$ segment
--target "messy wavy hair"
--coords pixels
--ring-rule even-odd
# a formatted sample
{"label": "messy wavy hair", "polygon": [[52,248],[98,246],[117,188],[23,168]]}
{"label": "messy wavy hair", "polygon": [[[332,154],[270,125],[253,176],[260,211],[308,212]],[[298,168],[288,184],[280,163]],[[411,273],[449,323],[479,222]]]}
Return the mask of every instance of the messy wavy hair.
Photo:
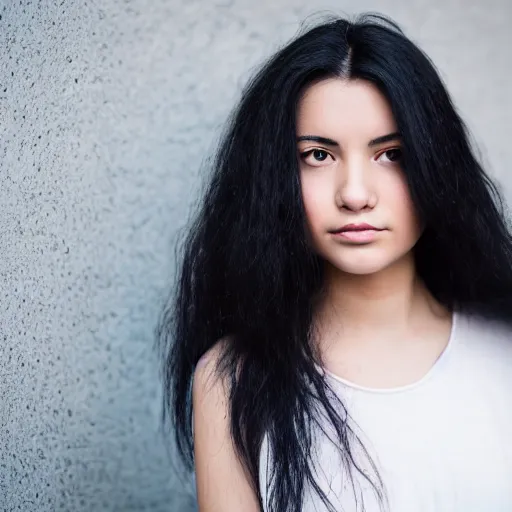
{"label": "messy wavy hair", "polygon": [[[431,61],[392,21],[381,15],[365,14],[352,21],[333,17],[302,32],[270,58],[246,86],[219,144],[208,185],[179,252],[177,283],[159,324],[158,335],[163,360],[164,423],[174,428],[178,449],[189,468],[193,469],[193,444],[191,388],[195,368],[199,358],[221,339],[226,339],[216,371],[219,378],[228,378],[230,428],[236,451],[248,473],[263,510],[275,512],[301,511],[306,487],[317,493],[329,511],[335,510],[316,480],[312,457],[316,428],[325,433],[325,420],[334,433],[333,445],[339,450],[347,474],[363,474],[383,503],[386,494],[376,468],[371,462],[363,468],[355,452],[364,447],[348,422],[346,408],[317,367],[323,363],[313,341],[312,323],[314,307],[323,290],[323,263],[307,243],[296,145],[296,109],[302,93],[312,82],[333,77],[364,80],[376,86],[389,102],[403,142],[403,165],[413,201],[425,229],[414,250],[417,272],[435,298],[446,307],[510,319],[512,280],[511,260],[512,245],[500,194],[475,157],[465,127]],[[260,451],[265,437],[273,457],[265,493],[260,492]]]}

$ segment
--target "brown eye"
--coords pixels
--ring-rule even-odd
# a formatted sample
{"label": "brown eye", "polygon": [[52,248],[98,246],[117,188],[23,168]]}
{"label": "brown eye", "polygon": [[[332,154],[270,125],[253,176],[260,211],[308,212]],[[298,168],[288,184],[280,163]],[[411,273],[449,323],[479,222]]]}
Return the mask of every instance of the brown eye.
{"label": "brown eye", "polygon": [[398,148],[391,148],[381,153],[377,158],[378,161],[381,161],[382,158],[384,158],[384,163],[388,162],[389,163],[395,163],[399,162],[402,158],[402,152],[401,148],[396,147]]}
{"label": "brown eye", "polygon": [[323,161],[327,159],[328,155],[328,153],[322,150],[316,149],[311,153],[314,159],[318,161]]}
{"label": "brown eye", "polygon": [[301,154],[301,159],[309,165],[313,166],[317,166],[322,163],[326,161],[331,155],[327,151],[320,149],[313,149],[306,151]]}

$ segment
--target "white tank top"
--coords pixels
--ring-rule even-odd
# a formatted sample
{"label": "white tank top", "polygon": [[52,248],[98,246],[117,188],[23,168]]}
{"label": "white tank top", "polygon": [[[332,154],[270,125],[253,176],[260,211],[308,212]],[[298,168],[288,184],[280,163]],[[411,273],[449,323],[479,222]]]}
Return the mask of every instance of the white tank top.
{"label": "white tank top", "polygon": [[[351,484],[337,450],[325,436],[319,436],[314,459],[317,481],[337,511],[398,512],[512,512],[512,331],[499,323],[455,312],[449,343],[430,371],[417,383],[394,389],[368,389],[346,381],[325,370],[328,382],[346,406],[355,429],[378,469],[386,494],[385,500],[379,502],[370,486],[355,474],[355,483]],[[267,484],[267,470],[272,462],[265,437],[260,458],[260,486],[266,510]],[[307,487],[302,512],[323,512],[328,510],[318,496]]]}

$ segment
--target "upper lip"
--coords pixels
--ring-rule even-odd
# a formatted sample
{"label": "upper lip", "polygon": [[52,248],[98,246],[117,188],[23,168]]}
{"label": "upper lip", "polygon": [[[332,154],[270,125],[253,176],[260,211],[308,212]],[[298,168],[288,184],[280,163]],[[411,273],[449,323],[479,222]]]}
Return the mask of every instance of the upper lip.
{"label": "upper lip", "polygon": [[366,223],[363,223],[359,224],[348,224],[341,227],[332,231],[333,233],[337,233],[349,231],[360,231],[371,230],[380,231],[381,229]]}

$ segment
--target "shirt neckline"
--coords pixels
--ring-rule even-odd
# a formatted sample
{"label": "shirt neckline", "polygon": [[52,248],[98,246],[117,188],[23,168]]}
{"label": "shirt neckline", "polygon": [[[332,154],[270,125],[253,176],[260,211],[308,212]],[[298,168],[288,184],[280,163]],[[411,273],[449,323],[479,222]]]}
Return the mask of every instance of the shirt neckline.
{"label": "shirt neckline", "polygon": [[399,393],[412,390],[422,385],[433,377],[445,363],[445,362],[453,348],[457,337],[456,332],[458,327],[459,315],[457,311],[453,310],[452,315],[452,323],[448,343],[426,374],[416,381],[402,386],[397,386],[386,388],[378,388],[363,386],[341,377],[322,366],[318,367],[322,373],[337,382],[349,388],[367,393],[376,394],[390,394]]}

